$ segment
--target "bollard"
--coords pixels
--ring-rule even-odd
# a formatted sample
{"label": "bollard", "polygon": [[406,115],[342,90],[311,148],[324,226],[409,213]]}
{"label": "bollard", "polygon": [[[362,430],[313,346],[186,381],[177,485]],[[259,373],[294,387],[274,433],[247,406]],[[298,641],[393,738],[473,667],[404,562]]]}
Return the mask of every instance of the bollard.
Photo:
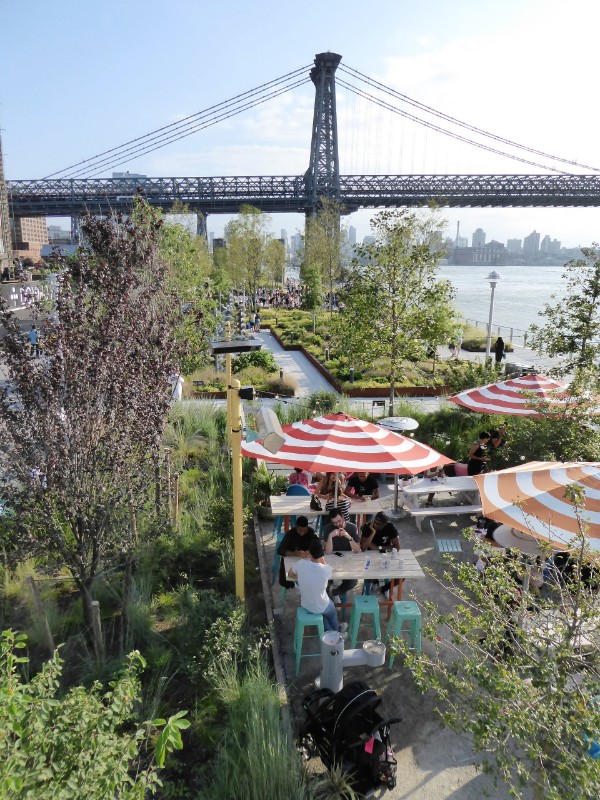
{"label": "bollard", "polygon": [[350,368],[349,372],[350,374],[350,383],[354,383],[354,368]]}
{"label": "bollard", "polygon": [[325,351],[325,361],[328,361],[329,359],[329,348],[326,348]]}
{"label": "bollard", "polygon": [[279,373],[280,380],[283,380],[283,376],[284,372],[283,368],[280,368]]}
{"label": "bollard", "polygon": [[343,672],[344,638],[338,631],[328,631],[321,637],[321,664],[320,687],[328,689],[336,693],[343,687]]}
{"label": "bollard", "polygon": [[345,667],[360,666],[378,667],[384,665],[387,649],[385,643],[379,640],[366,640],[361,648],[344,650],[344,637],[336,631],[328,631],[321,638],[321,666],[318,684],[320,688],[329,690],[335,693],[339,692],[343,687],[343,671]]}
{"label": "bollard", "polygon": [[293,344],[294,334],[294,332],[292,331],[290,331],[290,344]]}

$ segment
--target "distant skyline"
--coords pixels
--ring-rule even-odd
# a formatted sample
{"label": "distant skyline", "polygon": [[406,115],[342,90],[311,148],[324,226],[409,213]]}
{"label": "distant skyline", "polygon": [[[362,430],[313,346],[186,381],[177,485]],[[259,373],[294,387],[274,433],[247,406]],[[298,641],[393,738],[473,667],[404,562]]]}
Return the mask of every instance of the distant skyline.
{"label": "distant skyline", "polygon": [[[418,4],[381,0],[366,13],[363,2],[305,0],[301,8],[269,0],[232,0],[225,6],[193,0],[173,0],[167,7],[158,0],[109,1],[101,5],[64,0],[31,0],[27,4],[5,3],[0,9],[3,44],[0,50],[0,118],[7,179],[40,178],[306,65],[308,69],[316,53],[329,50],[342,54],[342,62],[433,108],[485,130],[542,151],[598,168],[596,112],[589,81],[596,71],[597,32],[600,8],[588,0],[502,0],[423,0]],[[314,89],[309,82],[290,93],[115,169],[157,176],[303,174],[308,165]],[[542,170],[458,143],[366,102],[338,84],[340,167],[343,174],[527,173]],[[481,226],[490,239],[522,238],[535,229],[571,248],[600,239],[600,209],[445,209],[449,236],[453,237],[459,219],[464,236]],[[302,215],[273,215],[273,231],[285,228],[290,235],[304,226]],[[372,209],[346,217],[346,224],[356,226],[358,241],[368,234]],[[228,218],[211,216],[207,226],[219,236]]]}

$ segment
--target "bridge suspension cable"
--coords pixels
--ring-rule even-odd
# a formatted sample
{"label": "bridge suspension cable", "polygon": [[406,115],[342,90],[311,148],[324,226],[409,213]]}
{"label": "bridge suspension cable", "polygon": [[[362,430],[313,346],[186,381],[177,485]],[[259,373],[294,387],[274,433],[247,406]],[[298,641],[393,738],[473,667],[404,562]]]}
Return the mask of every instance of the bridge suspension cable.
{"label": "bridge suspension cable", "polygon": [[161,148],[169,144],[238,114],[294,89],[311,81],[306,72],[310,64],[198,112],[174,123],[162,127],[58,171],[49,175],[45,179],[60,176],[64,179],[79,178],[126,163],[141,155]]}
{"label": "bridge suspension cable", "polygon": [[[585,169],[595,172],[600,172],[600,168],[584,164],[547,153],[513,141],[472,125],[435,109],[412,98],[372,78],[357,70],[342,63],[338,69],[350,76],[374,88],[433,116],[474,133],[511,147],[534,155],[581,169]],[[394,107],[390,107],[390,110],[394,110],[420,124],[431,127],[440,132],[479,147],[483,147],[480,143],[454,134],[450,131],[437,127],[418,117],[413,116]],[[529,164],[565,174],[571,174],[549,166],[518,158],[503,151],[491,149],[492,152]],[[379,102],[372,96],[365,92],[365,97],[373,101]],[[340,78],[337,83],[341,83]]]}
{"label": "bridge suspension cable", "polygon": [[337,83],[349,90],[355,92],[358,96],[369,100],[375,104],[387,109],[394,113],[411,120],[427,128],[443,134],[457,140],[498,155],[532,166],[553,171],[562,174],[569,174],[564,170],[538,163],[513,154],[508,153],[480,142],[473,140],[454,132],[448,130],[437,125],[432,122],[425,120],[395,106],[390,103],[367,92],[349,83],[338,77]]}

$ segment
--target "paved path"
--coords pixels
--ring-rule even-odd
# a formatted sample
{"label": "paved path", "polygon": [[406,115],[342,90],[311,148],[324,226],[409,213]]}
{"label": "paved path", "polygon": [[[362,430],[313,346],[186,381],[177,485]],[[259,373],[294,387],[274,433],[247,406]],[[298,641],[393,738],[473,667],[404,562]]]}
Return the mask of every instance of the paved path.
{"label": "paved path", "polygon": [[268,330],[255,335],[263,344],[263,349],[271,351],[278,365],[283,368],[284,374],[294,376],[299,386],[296,396],[300,398],[304,398],[318,391],[324,391],[337,393],[333,387],[300,351],[285,350],[272,335]]}

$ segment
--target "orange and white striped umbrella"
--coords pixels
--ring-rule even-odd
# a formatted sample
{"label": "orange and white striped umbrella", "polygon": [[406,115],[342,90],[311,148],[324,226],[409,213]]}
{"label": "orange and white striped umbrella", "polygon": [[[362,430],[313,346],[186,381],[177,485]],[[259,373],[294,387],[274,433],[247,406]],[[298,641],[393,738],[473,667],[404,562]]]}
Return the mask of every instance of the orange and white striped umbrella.
{"label": "orange and white striped umbrella", "polygon": [[454,463],[452,459],[442,455],[429,446],[375,424],[341,413],[334,413],[286,425],[282,428],[286,441],[277,453],[273,454],[264,448],[259,440],[242,444],[242,455],[314,471],[393,473],[407,473],[415,475],[433,467]]}
{"label": "orange and white striped umbrella", "polygon": [[480,492],[483,514],[506,525],[562,545],[568,545],[579,530],[575,507],[565,496],[565,487],[574,483],[582,487],[585,498],[581,516],[587,526],[586,534],[590,539],[590,547],[595,550],[600,550],[600,462],[530,462],[516,467],[474,476]]}
{"label": "orange and white striped umbrella", "polygon": [[489,413],[522,416],[542,417],[544,413],[535,409],[534,404],[536,400],[542,400],[550,405],[550,410],[564,410],[566,385],[541,375],[525,375],[520,377],[466,390],[448,398],[449,401],[458,404],[478,413]]}

